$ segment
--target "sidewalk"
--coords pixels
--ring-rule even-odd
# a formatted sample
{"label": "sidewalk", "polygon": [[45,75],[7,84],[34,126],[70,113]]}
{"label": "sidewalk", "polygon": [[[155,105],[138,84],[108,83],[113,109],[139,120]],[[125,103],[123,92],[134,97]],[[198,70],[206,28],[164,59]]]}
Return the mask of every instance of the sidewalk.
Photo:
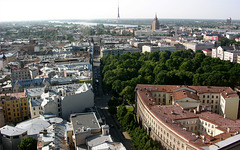
{"label": "sidewalk", "polygon": [[123,144],[124,144],[125,147],[129,150],[135,150],[135,148],[132,144],[131,142],[131,138],[129,134],[128,135],[127,131],[124,130],[121,125],[118,121],[116,116],[114,114],[113,118],[115,121],[116,124],[117,122],[117,127],[119,127],[120,132],[121,132],[125,139]]}

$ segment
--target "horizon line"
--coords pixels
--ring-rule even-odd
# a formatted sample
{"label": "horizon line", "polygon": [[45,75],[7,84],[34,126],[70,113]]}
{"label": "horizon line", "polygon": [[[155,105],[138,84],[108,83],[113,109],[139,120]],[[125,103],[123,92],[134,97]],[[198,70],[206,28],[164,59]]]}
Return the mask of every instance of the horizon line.
{"label": "horizon line", "polygon": [[[22,22],[37,22],[52,21],[70,20],[82,20],[86,21],[87,20],[87,21],[100,20],[117,20],[114,18],[97,18],[93,19],[46,19],[32,20],[21,20],[5,21],[1,21],[0,19],[0,23],[7,23]],[[210,19],[198,18],[157,18],[160,20],[225,20],[228,18],[222,19],[224,18],[218,19],[214,18]],[[150,19],[154,19],[152,18],[122,18],[119,20],[129,20],[134,19],[139,20]],[[232,21],[237,20],[235,21],[240,21],[240,19],[233,19],[232,17]]]}

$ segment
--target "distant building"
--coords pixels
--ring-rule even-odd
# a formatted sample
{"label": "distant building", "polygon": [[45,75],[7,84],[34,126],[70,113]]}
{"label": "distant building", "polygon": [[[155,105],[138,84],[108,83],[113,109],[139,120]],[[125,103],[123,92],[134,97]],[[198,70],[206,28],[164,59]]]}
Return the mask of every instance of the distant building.
{"label": "distant building", "polygon": [[152,53],[150,52],[159,51],[168,51],[172,52],[176,51],[176,47],[174,46],[163,45],[155,46],[148,46],[144,45],[142,48],[142,53],[148,52]]}
{"label": "distant building", "polygon": [[240,51],[228,50],[226,51],[224,51],[224,60],[232,62],[237,62],[238,58],[238,55],[240,55]]}
{"label": "distant building", "polygon": [[203,51],[203,52],[206,56],[210,56],[211,58],[212,54],[212,50],[210,49],[205,49],[201,51]]}
{"label": "distant building", "polygon": [[228,17],[226,23],[228,26],[232,25],[232,20],[229,16],[229,19]]}
{"label": "distant building", "polygon": [[219,46],[219,47],[212,49],[212,57],[215,58],[221,58],[219,59],[224,60],[224,51],[229,50],[233,50],[235,49],[231,46]]}
{"label": "distant building", "polygon": [[31,76],[28,68],[24,68],[22,69],[12,69],[11,72],[11,77],[12,81],[21,80],[31,79]]}
{"label": "distant building", "polygon": [[198,42],[200,43],[194,43],[190,42],[185,44],[186,48],[187,49],[191,49],[195,52],[198,50],[210,49],[214,48],[214,44],[212,43],[207,42],[203,43]]}
{"label": "distant building", "polygon": [[152,23],[152,30],[159,30],[159,25],[160,27],[159,22],[157,16],[157,14],[156,14],[154,19]]}
{"label": "distant building", "polygon": [[182,44],[181,44],[177,43],[179,44],[174,44],[172,45],[176,47],[176,50],[185,50],[186,49],[184,45]]}
{"label": "distant building", "polygon": [[239,38],[240,36],[240,32],[238,31],[233,31],[235,32],[231,31],[233,32],[226,32],[226,37],[231,40],[235,40],[235,38]]}
{"label": "distant building", "polygon": [[147,45],[152,45],[152,43],[148,42],[132,41],[130,41],[130,45],[131,45],[137,48],[142,49],[142,46]]}
{"label": "distant building", "polygon": [[115,46],[111,48],[112,47],[106,47],[106,46],[101,48],[100,53],[101,57],[103,57],[107,55],[110,55],[119,56],[125,53],[130,52],[130,53],[139,52],[140,54],[141,50],[141,49],[136,48],[129,45],[115,45]]}
{"label": "distant building", "polygon": [[48,82],[48,83],[50,82],[50,78],[35,78],[37,79],[32,79],[18,80],[12,81],[12,88],[14,93],[17,92],[23,92],[25,88],[26,89],[31,88],[42,87],[44,86],[44,82]]}
{"label": "distant building", "polygon": [[138,30],[134,32],[135,34],[135,36],[168,36],[169,35],[169,31],[167,30]]}

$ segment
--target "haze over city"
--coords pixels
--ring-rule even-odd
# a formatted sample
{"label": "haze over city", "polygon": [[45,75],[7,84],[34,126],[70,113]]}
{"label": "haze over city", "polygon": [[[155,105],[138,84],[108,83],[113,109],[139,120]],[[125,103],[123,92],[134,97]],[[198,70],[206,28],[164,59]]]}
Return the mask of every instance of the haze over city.
{"label": "haze over city", "polygon": [[[62,19],[99,19],[116,18],[117,14],[118,0],[91,0],[85,1],[67,0],[69,1],[63,0],[60,1],[54,0],[49,1],[45,0],[40,1],[22,0],[20,1],[16,0],[1,0],[0,18],[0,22],[15,21],[47,20]],[[240,19],[238,9],[240,2],[237,0],[210,0],[212,1],[204,0],[170,0],[166,1],[162,0],[130,0],[119,0],[120,14],[120,18],[153,18],[154,14],[157,13],[159,18],[168,19],[225,19],[231,16],[234,21]]]}

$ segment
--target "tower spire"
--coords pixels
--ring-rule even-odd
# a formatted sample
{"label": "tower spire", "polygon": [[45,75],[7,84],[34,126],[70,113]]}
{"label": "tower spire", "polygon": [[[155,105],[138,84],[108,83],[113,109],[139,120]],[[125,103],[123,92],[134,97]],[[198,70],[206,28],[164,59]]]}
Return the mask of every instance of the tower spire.
{"label": "tower spire", "polygon": [[118,1],[118,12],[117,21],[117,25],[118,27],[120,17],[119,6],[119,0]]}

